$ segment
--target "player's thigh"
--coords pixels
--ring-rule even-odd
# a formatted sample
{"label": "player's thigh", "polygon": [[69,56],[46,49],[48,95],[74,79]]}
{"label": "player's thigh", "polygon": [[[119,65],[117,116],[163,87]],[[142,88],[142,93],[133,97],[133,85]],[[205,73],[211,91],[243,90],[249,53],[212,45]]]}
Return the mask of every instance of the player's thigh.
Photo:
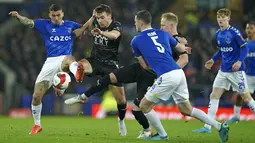
{"label": "player's thigh", "polygon": [[247,83],[246,76],[244,71],[236,71],[238,72],[234,72],[228,73],[227,77],[232,86],[234,91],[237,91],[240,95],[245,94],[246,94],[246,91],[247,93],[249,89]]}
{"label": "player's thigh", "polygon": [[[118,69],[114,69],[113,72],[116,77],[118,81],[118,82],[123,83],[131,83],[136,82],[137,74],[136,69],[139,67],[136,67],[140,65],[134,64],[131,65],[122,67]],[[112,70],[111,68],[110,70]]]}
{"label": "player's thigh", "polygon": [[174,70],[160,76],[149,89],[145,95],[145,98],[150,101],[156,103],[157,103],[161,100],[165,101],[169,100],[170,96],[172,95],[179,85],[181,81],[181,76],[183,75],[180,73],[184,71],[180,70]]}
{"label": "player's thigh", "polygon": [[172,94],[173,100],[174,100],[176,104],[185,103],[189,101],[189,93],[187,84],[186,79],[184,72],[181,72],[183,73],[179,73],[182,75],[178,78],[180,78],[180,82],[176,89]]}
{"label": "player's thigh", "polygon": [[253,94],[255,89],[255,76],[252,76],[246,75],[247,83],[249,90],[250,93]]}
{"label": "player's thigh", "polygon": [[109,85],[109,89],[112,93],[115,99],[118,104],[122,104],[126,103],[126,101],[124,87],[122,86]]}
{"label": "player's thigh", "polygon": [[229,90],[231,85],[231,84],[228,80],[226,76],[227,76],[226,74],[228,73],[223,72],[220,70],[219,70],[217,75],[216,76],[216,77],[213,84],[213,88],[221,88],[227,90]]}
{"label": "player's thigh", "polygon": [[66,56],[65,56],[61,64],[61,70],[67,72],[69,71],[69,65],[76,60],[75,59],[73,56],[69,55],[68,55]]}
{"label": "player's thigh", "polygon": [[95,72],[96,72],[97,66],[97,61],[95,59],[91,58],[87,58],[85,59],[86,58],[82,59],[78,62],[81,62],[84,68],[84,74],[89,75]]}

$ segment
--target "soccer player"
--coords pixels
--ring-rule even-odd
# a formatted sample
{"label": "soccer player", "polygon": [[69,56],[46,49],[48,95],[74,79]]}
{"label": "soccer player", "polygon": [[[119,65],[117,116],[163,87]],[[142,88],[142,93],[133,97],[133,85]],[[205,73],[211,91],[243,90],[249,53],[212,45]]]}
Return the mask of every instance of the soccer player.
{"label": "soccer player", "polygon": [[[48,90],[52,85],[52,80],[54,75],[60,71],[69,71],[69,65],[76,60],[72,55],[71,57],[73,43],[75,36],[72,31],[78,28],[81,28],[79,24],[72,21],[63,20],[64,13],[62,9],[59,5],[54,4],[49,7],[49,15],[50,19],[43,19],[33,20],[28,18],[24,16],[19,15],[19,13],[15,11],[12,11],[8,14],[17,18],[22,24],[34,29],[40,33],[44,42],[46,49],[47,58],[36,80],[34,90],[32,102],[32,113],[34,120],[34,126],[29,134],[36,134],[42,130],[40,119],[41,119],[41,115],[42,105],[41,101],[42,97]],[[61,96],[65,91],[60,89],[55,88],[57,95]]]}
{"label": "soccer player", "polygon": [[[134,101],[132,112],[138,122],[143,128],[140,135],[136,138],[142,138],[149,137],[152,133],[147,119],[141,111],[139,107],[140,102],[141,100],[144,96],[149,86],[151,86],[156,78],[157,78],[156,74],[151,70],[146,70],[141,67],[139,63],[136,63],[131,65],[115,70],[101,79],[100,79],[90,88],[83,94],[66,100],[65,103],[68,104],[74,104],[74,103],[86,101],[89,97],[95,93],[100,91],[105,88],[110,84],[121,83],[130,83],[137,82],[137,97]],[[166,13],[162,15],[161,26],[161,28],[166,31],[170,34],[173,35],[181,41],[183,40],[184,44],[187,44],[186,43],[185,39],[181,39],[184,37],[178,35],[177,30],[178,18],[175,14],[171,13]],[[176,62],[178,59],[178,64],[182,67],[183,67],[188,63],[188,59],[187,56],[181,56],[187,52],[179,53],[175,51],[174,55]],[[82,96],[87,98],[83,99]],[[176,49],[171,49],[174,50]]]}
{"label": "soccer player", "polygon": [[[78,82],[82,82],[84,74],[92,76],[99,75],[104,76],[109,73],[118,68],[118,50],[121,38],[121,25],[118,21],[114,20],[112,16],[112,10],[108,5],[102,4],[95,8],[93,12],[93,16],[84,24],[82,30],[86,30],[92,26],[96,28],[91,30],[91,35],[92,33],[94,45],[91,54],[90,58],[83,59],[77,63],[78,62],[74,62],[70,65],[72,73],[78,73],[74,76]],[[120,132],[122,136],[126,136],[126,129],[124,121],[126,110],[126,102],[124,89],[122,83],[119,83],[109,86],[109,88],[115,98],[117,105],[119,115],[118,122]],[[78,30],[75,32],[80,34],[84,32],[81,30]],[[87,97],[82,97],[85,98]]]}
{"label": "soccer player", "polygon": [[157,79],[147,92],[142,100],[141,99],[140,107],[142,111],[150,122],[152,127],[156,129],[158,133],[153,136],[149,138],[144,138],[147,140],[167,140],[168,138],[167,134],[164,129],[161,123],[159,118],[156,113],[153,109],[153,106],[161,100],[167,101],[171,95],[173,98],[176,103],[178,108],[182,114],[193,117],[211,125],[215,127],[219,132],[222,143],[228,141],[228,132],[229,128],[226,124],[222,124],[211,118],[202,111],[198,109],[192,107],[189,101],[189,96],[187,84],[185,75],[182,69],[177,65],[172,56],[172,52],[169,47],[173,47],[180,52],[185,52],[185,45],[178,42],[165,31],[153,29],[151,25],[152,18],[150,12],[143,10],[139,11],[135,17],[135,21],[136,29],[140,33],[132,40],[131,44],[134,51],[134,55],[138,58],[139,62],[144,69],[151,69],[156,72],[158,78]]}
{"label": "soccer player", "polygon": [[[250,94],[253,94],[255,89],[255,21],[249,21],[246,25],[246,29],[245,29],[247,36],[247,41],[248,39],[247,45],[249,49],[248,55],[247,56],[245,60],[246,64],[246,74],[247,82]],[[236,103],[234,107],[234,116],[229,120],[225,122],[228,124],[230,124],[234,122],[239,122],[240,120],[240,113],[243,102],[242,98],[241,96],[237,96],[236,101]]]}
{"label": "soccer player", "polygon": [[[220,29],[216,33],[216,38],[217,42],[218,50],[214,57],[205,63],[205,67],[210,70],[214,63],[221,58],[222,60],[221,66],[219,71],[215,79],[213,84],[213,88],[212,92],[210,96],[210,101],[208,109],[208,114],[211,118],[215,118],[217,110],[218,110],[219,100],[224,91],[230,89],[230,86],[232,86],[234,91],[237,91],[244,101],[249,107],[255,115],[255,102],[249,93],[246,78],[244,71],[244,59],[246,58],[248,51],[248,47],[239,30],[230,25],[229,24],[231,13],[229,9],[224,8],[217,11],[217,19]],[[193,132],[206,133],[211,133],[211,126],[207,125],[197,130],[193,130]]]}

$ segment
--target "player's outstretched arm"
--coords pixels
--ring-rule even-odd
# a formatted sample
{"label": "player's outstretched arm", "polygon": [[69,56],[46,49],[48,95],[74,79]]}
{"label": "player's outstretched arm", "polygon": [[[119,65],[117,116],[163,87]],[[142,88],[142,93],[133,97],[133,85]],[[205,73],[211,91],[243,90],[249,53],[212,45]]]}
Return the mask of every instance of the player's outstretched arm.
{"label": "player's outstretched arm", "polygon": [[8,14],[12,16],[12,17],[16,17],[22,24],[30,27],[31,28],[35,27],[34,26],[34,21],[33,20],[28,18],[24,16],[18,15],[20,14],[16,11],[12,11]]}
{"label": "player's outstretched arm", "polygon": [[92,25],[94,20],[95,20],[96,12],[97,11],[93,10],[93,13],[89,20],[85,23],[82,27],[75,30],[72,32],[74,33],[76,37],[79,37],[83,35],[81,34],[85,33],[83,32],[89,29]]}
{"label": "player's outstretched arm", "polygon": [[85,33],[83,32],[89,29],[89,26],[90,28],[94,20],[94,19],[93,15],[82,27],[75,30],[72,32],[74,33],[76,37],[79,37],[83,35],[81,34]]}

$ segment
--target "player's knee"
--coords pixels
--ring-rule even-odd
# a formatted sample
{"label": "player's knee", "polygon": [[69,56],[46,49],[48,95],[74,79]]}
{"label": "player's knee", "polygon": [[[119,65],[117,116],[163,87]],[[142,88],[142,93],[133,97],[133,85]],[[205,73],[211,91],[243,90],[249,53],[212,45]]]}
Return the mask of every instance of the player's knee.
{"label": "player's knee", "polygon": [[140,110],[139,105],[137,106],[138,105],[133,105],[132,110],[133,111],[141,111],[141,108]]}
{"label": "player's knee", "polygon": [[213,88],[212,93],[210,95],[210,99],[218,99],[219,100],[224,91],[224,89],[218,88]]}
{"label": "player's knee", "polygon": [[88,74],[89,72],[89,74],[93,72],[91,65],[87,59],[83,59],[79,61],[81,64],[82,62],[82,64],[85,69],[84,70],[85,74]]}
{"label": "player's knee", "polygon": [[111,73],[109,74],[111,82],[112,83],[117,83],[118,82],[116,77],[115,74]]}
{"label": "player's knee", "polygon": [[65,56],[64,60],[62,62],[61,67],[62,71],[67,71],[65,72],[69,71],[69,65],[76,60],[75,59],[73,56]]}
{"label": "player's knee", "polygon": [[210,95],[210,99],[220,99],[220,96],[222,96],[216,93],[218,92],[212,92]]}
{"label": "player's knee", "polygon": [[126,104],[126,99],[124,98],[119,97],[121,98],[116,99],[117,104]]}
{"label": "player's knee", "polygon": [[82,59],[78,62],[80,62],[84,65],[86,65],[90,62],[86,59]]}
{"label": "player's knee", "polygon": [[141,110],[143,113],[147,113],[151,111],[151,107],[150,109],[149,106],[148,106],[142,102],[141,102],[139,106]]}
{"label": "player's knee", "polygon": [[240,106],[242,106],[243,102],[243,100],[241,96],[239,94],[238,96],[237,94],[236,101],[235,105]]}

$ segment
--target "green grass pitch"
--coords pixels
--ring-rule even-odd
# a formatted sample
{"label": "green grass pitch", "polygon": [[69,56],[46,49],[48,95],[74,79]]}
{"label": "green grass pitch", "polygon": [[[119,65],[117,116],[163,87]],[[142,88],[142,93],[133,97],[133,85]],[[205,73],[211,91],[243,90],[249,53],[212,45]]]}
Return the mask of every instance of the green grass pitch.
{"label": "green grass pitch", "polygon": [[[147,141],[136,139],[138,135],[141,128],[135,120],[126,120],[126,123],[128,134],[126,137],[119,136],[118,131],[117,120],[116,118],[96,119],[85,117],[46,116],[43,116],[42,119],[43,131],[37,135],[32,136],[28,134],[33,124],[33,118],[23,119],[14,119],[6,117],[0,117],[0,143],[134,143],[155,142],[157,141]],[[186,122],[184,120],[176,121],[172,121],[164,120],[162,122],[167,132],[169,137],[169,141],[158,141],[156,142],[169,143],[219,143],[218,132],[214,129],[212,134],[202,134],[192,133],[191,130],[199,128],[203,125],[200,121],[194,120]],[[230,134],[229,143],[255,143],[255,121],[242,121],[241,123],[230,125]]]}

